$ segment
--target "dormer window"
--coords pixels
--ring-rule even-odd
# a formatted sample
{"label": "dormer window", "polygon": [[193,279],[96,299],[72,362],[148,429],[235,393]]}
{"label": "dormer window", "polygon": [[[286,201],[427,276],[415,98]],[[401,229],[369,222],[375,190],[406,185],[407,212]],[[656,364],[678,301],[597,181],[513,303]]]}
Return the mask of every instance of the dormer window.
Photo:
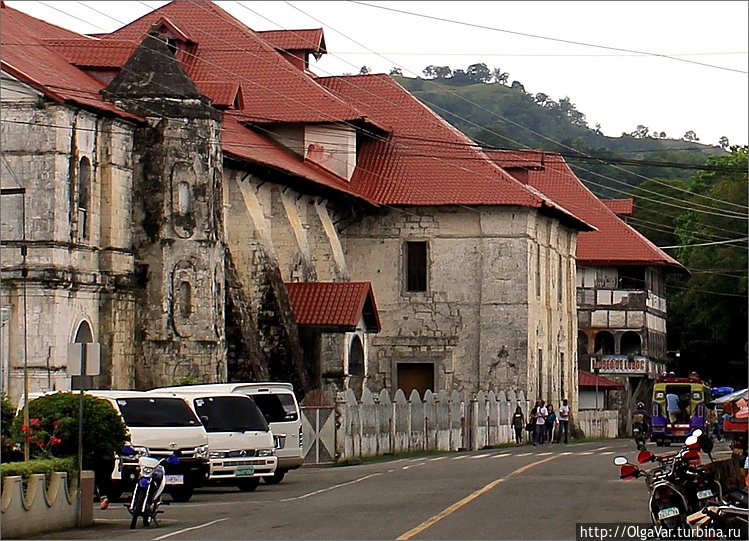
{"label": "dormer window", "polygon": [[160,39],[164,40],[172,54],[176,56],[178,51],[187,49],[188,46],[198,43],[187,34],[173,23],[167,17],[161,17],[152,27],[151,32],[155,34]]}
{"label": "dormer window", "polygon": [[171,37],[167,37],[166,42],[169,49],[171,53],[176,55],[176,53],[178,49],[179,42],[177,38]]}

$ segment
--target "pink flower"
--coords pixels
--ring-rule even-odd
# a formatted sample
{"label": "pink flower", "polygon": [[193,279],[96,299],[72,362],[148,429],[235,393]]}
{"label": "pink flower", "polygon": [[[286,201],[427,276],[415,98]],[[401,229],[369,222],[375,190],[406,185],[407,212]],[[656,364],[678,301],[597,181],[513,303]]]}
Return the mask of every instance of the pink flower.
{"label": "pink flower", "polygon": [[28,432],[30,431],[30,427],[26,425],[23,425],[21,428],[21,432],[24,433]]}
{"label": "pink flower", "polygon": [[33,427],[39,427],[41,426],[41,422],[40,419],[36,418],[30,420],[30,425]]}
{"label": "pink flower", "polygon": [[61,443],[62,441],[61,439],[55,436],[52,436],[50,439],[50,445],[57,445]]}

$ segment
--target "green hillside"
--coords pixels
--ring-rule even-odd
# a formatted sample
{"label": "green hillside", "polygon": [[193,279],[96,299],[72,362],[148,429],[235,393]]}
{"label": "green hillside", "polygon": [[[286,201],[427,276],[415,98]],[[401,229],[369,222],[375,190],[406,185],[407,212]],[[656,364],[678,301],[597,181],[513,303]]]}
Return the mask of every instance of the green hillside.
{"label": "green hillside", "polygon": [[503,149],[542,149],[562,153],[579,178],[596,194],[605,198],[617,198],[626,197],[631,188],[648,178],[689,181],[698,167],[704,164],[708,155],[725,155],[727,151],[717,146],[704,145],[692,140],[662,138],[659,133],[651,134],[643,127],[634,133],[617,137],[609,137],[588,126],[583,112],[579,111],[568,97],[555,102],[543,94],[530,95],[517,81],[510,86],[500,83],[454,81],[450,78],[434,79],[408,78],[395,75],[395,80],[450,123],[484,147]]}

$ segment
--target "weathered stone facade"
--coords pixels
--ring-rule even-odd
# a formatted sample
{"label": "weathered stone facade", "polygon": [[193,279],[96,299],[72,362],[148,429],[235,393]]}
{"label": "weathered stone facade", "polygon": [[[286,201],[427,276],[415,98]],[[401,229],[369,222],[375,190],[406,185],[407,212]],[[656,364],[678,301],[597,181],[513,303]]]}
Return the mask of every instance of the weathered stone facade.
{"label": "weathered stone facade", "polygon": [[[572,397],[576,392],[576,332],[574,298],[574,271],[575,233],[528,209],[494,207],[385,209],[365,217],[345,230],[342,238],[352,279],[372,281],[384,330],[372,339],[366,386],[374,391],[397,388],[399,363],[420,363],[433,368],[435,388],[448,390],[527,389],[530,396],[542,396],[558,403],[561,395]],[[406,275],[404,243],[408,241],[426,241],[428,246],[428,286],[424,292],[407,291],[403,281]]]}
{"label": "weathered stone facade", "polygon": [[4,100],[2,109],[3,189],[23,187],[24,195],[4,195],[2,199],[2,305],[10,309],[3,326],[8,345],[2,349],[3,386],[16,399],[24,388],[24,357],[26,362],[29,385],[32,389],[69,389],[67,348],[84,323],[93,330],[93,340],[102,343],[102,371],[107,384],[131,386],[134,362],[132,317],[135,298],[130,220],[133,124],[65,106],[26,100],[20,92],[16,101]]}

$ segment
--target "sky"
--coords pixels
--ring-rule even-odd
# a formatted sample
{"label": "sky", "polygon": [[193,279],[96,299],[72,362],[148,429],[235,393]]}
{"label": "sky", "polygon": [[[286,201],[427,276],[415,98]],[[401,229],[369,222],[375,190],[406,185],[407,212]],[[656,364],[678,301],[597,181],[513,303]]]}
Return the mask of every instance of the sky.
{"label": "sky", "polygon": [[[677,140],[692,130],[703,144],[715,145],[725,136],[731,145],[746,145],[749,141],[749,92],[748,88],[749,8],[748,1],[428,1],[216,1],[222,8],[254,30],[323,28],[328,52],[319,62],[311,59],[311,70],[321,76],[359,73],[363,65],[375,73],[388,73],[397,66],[408,77],[423,77],[423,69],[430,65],[464,69],[479,62],[509,74],[508,84],[518,80],[530,94],[544,93],[555,101],[568,97],[592,128],[599,123],[603,134],[614,137],[635,131],[639,125]],[[87,33],[111,32],[166,3],[153,1],[97,1],[6,1],[7,5],[76,32]]]}

